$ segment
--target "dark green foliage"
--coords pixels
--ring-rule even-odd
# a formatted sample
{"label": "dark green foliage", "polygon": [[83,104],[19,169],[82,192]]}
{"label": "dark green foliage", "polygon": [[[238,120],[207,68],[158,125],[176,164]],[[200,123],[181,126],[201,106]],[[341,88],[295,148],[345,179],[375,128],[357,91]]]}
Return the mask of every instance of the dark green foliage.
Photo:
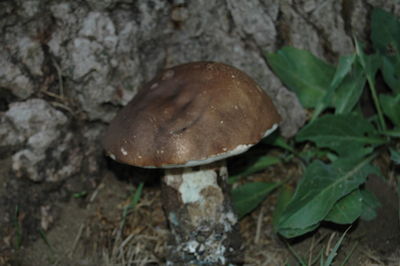
{"label": "dark green foliage", "polygon": [[[336,208],[347,211],[358,206],[344,206],[346,202],[341,201],[365,182],[367,175],[378,172],[378,170],[370,164],[371,158],[361,160],[358,158],[349,157],[347,158],[341,158],[329,165],[317,160],[310,164],[307,168],[303,177],[297,187],[296,192],[280,218],[279,223],[279,233],[286,237],[293,237],[301,235],[316,227],[321,221],[326,219],[330,221],[343,221],[343,215]],[[357,211],[361,213],[362,204],[360,204]],[[353,204],[353,200],[347,200],[347,203]],[[354,217],[351,222],[352,222],[359,217]],[[344,216],[350,216],[349,214]]]}
{"label": "dark green foliage", "polygon": [[252,182],[254,183],[248,183],[238,187],[232,191],[232,197],[234,205],[234,208],[239,218],[243,217],[246,214],[255,208],[258,204],[264,200],[266,196],[272,192],[280,183]]}
{"label": "dark green foliage", "polygon": [[[267,60],[271,67],[277,75],[285,84],[287,86],[297,94],[304,107],[309,108],[314,108],[323,97],[327,88],[330,83],[335,71],[334,67],[311,54],[310,52],[303,50],[296,49],[292,47],[285,47],[276,53],[267,54]],[[314,74],[318,72],[318,76]]]}
{"label": "dark green foliage", "polygon": [[356,153],[365,155],[373,151],[367,147],[375,147],[386,142],[384,138],[378,136],[378,133],[372,124],[358,114],[337,115],[331,114],[327,114],[310,123],[300,130],[296,137],[296,141],[311,141],[321,148],[328,148],[336,152],[340,156],[346,156],[353,155]]}
{"label": "dark green foliage", "polygon": [[[400,153],[398,147],[400,131],[400,22],[396,17],[380,9],[375,9],[372,13],[372,33],[371,37],[375,53],[371,54],[365,53],[362,43],[354,39],[354,54],[340,57],[337,66],[330,65],[309,52],[291,47],[285,47],[277,52],[266,55],[267,60],[272,69],[287,87],[296,93],[304,107],[312,109],[313,116],[292,141],[286,141],[280,137],[274,137],[264,143],[280,148],[287,158],[299,158],[304,167],[304,174],[293,193],[290,186],[284,184],[281,188],[273,220],[274,230],[288,238],[299,236],[317,228],[323,220],[339,224],[350,224],[359,218],[367,220],[373,219],[376,215],[375,209],[381,206],[373,194],[365,190],[363,185],[368,178],[380,178],[381,174],[379,169],[373,165],[373,158],[389,152],[393,167],[400,164]],[[277,185],[251,183],[238,188],[234,193],[234,200],[241,217],[249,212],[259,204]],[[376,113],[370,117],[363,116],[360,99],[361,95],[369,90]],[[387,90],[383,93],[377,90],[376,77],[378,73],[382,74]],[[264,169],[260,163],[255,169],[258,171]],[[303,143],[305,148],[298,150]]]}

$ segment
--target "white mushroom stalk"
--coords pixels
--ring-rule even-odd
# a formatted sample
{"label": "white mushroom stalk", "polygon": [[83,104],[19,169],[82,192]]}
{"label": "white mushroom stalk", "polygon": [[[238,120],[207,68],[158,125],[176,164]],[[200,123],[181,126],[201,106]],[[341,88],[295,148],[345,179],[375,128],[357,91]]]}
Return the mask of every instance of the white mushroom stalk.
{"label": "white mushroom stalk", "polygon": [[[224,160],[219,162],[196,167],[177,168],[167,169],[163,178],[163,190],[164,208],[169,221],[172,233],[172,240],[168,248],[168,260],[167,264],[172,265],[194,264],[195,265],[224,265],[229,261],[234,261],[234,257],[240,247],[239,235],[237,228],[237,218],[232,209],[229,198],[226,182],[228,175]],[[240,257],[235,259],[240,261]]]}

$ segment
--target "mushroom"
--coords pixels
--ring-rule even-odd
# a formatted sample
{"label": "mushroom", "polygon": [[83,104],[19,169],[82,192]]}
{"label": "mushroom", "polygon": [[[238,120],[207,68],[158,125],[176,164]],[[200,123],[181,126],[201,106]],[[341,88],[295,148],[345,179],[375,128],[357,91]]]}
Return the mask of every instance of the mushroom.
{"label": "mushroom", "polygon": [[163,205],[172,233],[170,243],[167,247],[167,265],[218,265],[235,264],[240,256],[240,240],[237,223],[237,218],[232,208],[227,183],[228,173],[224,159],[244,152],[277,128],[280,118],[271,100],[261,88],[246,74],[235,68],[221,63],[209,62],[193,62],[166,69],[143,87],[131,101],[118,113],[109,126],[103,138],[103,146],[108,156],[119,162],[135,166],[149,168],[165,168],[165,174],[162,180],[162,195]]}

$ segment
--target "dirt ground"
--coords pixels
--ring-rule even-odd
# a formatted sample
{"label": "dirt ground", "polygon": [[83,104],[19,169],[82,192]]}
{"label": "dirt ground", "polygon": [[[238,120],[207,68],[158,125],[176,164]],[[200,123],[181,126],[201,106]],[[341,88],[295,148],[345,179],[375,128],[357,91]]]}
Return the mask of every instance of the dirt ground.
{"label": "dirt ground", "polygon": [[[24,211],[34,206],[21,206],[16,216],[14,229],[2,241],[7,244],[1,248],[0,265],[17,265],[21,266],[52,265],[64,266],[71,265],[164,265],[164,244],[168,238],[168,229],[161,206],[159,177],[162,172],[126,167],[109,161],[107,170],[97,184],[92,188],[83,182],[79,185],[75,184],[74,190],[83,192],[60,198],[50,207],[40,207],[42,228],[48,226],[47,230],[37,230],[38,224],[27,226],[26,221],[34,221],[23,215]],[[300,265],[296,255],[310,265],[315,261],[318,266],[320,254],[328,254],[347,227],[335,227],[327,223],[316,231],[298,239],[284,240],[272,232],[271,217],[276,199],[276,193],[269,197],[253,212],[239,222],[244,240],[243,247],[245,251],[245,265]],[[398,215],[398,200],[392,186],[379,177],[370,177],[366,187],[375,193],[381,202],[383,207],[379,209],[377,219],[369,222],[360,221],[353,225],[347,234],[341,247],[334,265],[347,261],[347,265],[400,265],[400,231]],[[297,177],[299,172],[295,164],[286,164],[272,167],[265,172],[252,176],[251,180],[264,181],[279,180],[283,175]],[[124,225],[122,217],[123,210],[129,203],[136,187],[146,179],[141,199],[133,212],[126,217]],[[18,247],[19,234],[21,239]]]}

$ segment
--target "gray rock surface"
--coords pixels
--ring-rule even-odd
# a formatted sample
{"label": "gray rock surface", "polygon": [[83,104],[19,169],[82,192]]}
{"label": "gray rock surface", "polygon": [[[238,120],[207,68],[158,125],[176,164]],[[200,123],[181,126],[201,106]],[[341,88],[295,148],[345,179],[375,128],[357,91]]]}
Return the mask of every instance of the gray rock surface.
{"label": "gray rock surface", "polygon": [[[60,141],[61,136],[65,134],[62,129],[66,125],[68,121],[67,117],[61,112],[52,108],[50,104],[41,99],[32,99],[22,102],[17,102],[10,104],[10,109],[4,115],[4,119],[0,133],[0,145],[17,145],[23,147],[12,156],[12,168],[15,172],[16,176],[25,176],[34,181],[40,181],[44,179],[55,179],[51,175],[47,176],[48,168],[44,173],[41,164],[48,160],[59,157],[53,151],[59,149],[58,145]],[[46,155],[47,152],[52,147],[52,157]]]}

